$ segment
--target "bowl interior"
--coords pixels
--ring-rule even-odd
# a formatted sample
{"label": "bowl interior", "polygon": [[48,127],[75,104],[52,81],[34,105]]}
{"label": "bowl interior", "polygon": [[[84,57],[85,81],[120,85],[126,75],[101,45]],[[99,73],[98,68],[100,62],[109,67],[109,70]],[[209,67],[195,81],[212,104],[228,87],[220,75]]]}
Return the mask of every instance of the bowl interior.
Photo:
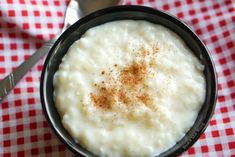
{"label": "bowl interior", "polygon": [[42,105],[45,115],[55,133],[62,141],[66,146],[78,155],[91,156],[96,156],[85,149],[75,142],[62,125],[60,117],[55,107],[53,99],[53,77],[58,68],[62,58],[66,53],[71,44],[82,36],[85,31],[92,27],[111,21],[128,19],[137,20],[145,20],[153,23],[162,25],[170,29],[179,35],[205,67],[204,73],[206,80],[206,98],[204,103],[192,128],[188,131],[186,135],[171,148],[159,156],[176,156],[189,148],[200,136],[206,127],[215,107],[217,86],[214,67],[207,50],[200,40],[186,25],[175,18],[163,12],[146,7],[136,6],[118,6],[101,10],[87,16],[78,21],[64,32],[56,42],[50,52],[45,62],[42,74],[40,90]]}

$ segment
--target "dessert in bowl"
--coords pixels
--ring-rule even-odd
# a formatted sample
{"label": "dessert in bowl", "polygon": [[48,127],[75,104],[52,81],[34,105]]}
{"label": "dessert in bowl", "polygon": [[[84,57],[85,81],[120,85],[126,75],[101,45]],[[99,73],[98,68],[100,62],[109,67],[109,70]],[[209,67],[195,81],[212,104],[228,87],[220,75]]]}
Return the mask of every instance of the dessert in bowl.
{"label": "dessert in bowl", "polygon": [[216,97],[216,82],[213,64],[205,47],[195,34],[185,25],[175,18],[164,13],[150,8],[137,6],[119,6],[98,11],[80,20],[67,30],[57,41],[47,57],[42,75],[41,90],[43,108],[52,127],[56,133],[69,148],[78,154],[86,156],[162,156],[177,155],[186,150],[196,141],[204,130],[214,109]]}

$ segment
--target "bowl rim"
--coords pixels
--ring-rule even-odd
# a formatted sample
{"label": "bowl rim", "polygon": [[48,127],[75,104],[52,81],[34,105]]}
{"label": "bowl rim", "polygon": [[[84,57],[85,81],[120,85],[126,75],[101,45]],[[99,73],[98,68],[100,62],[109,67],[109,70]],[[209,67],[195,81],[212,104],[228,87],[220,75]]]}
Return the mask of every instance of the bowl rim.
{"label": "bowl rim", "polygon": [[[71,145],[70,141],[68,139],[64,139],[60,132],[56,127],[56,124],[53,123],[51,119],[52,119],[51,115],[50,115],[47,103],[45,102],[45,98],[44,93],[45,95],[44,87],[45,77],[44,77],[47,70],[48,63],[50,58],[53,57],[53,52],[60,41],[67,36],[77,28],[77,26],[81,25],[97,17],[107,14],[117,12],[127,11],[148,12],[152,14],[156,14],[159,16],[163,17],[167,20],[173,21],[177,25],[178,25],[182,28],[186,29],[192,36],[192,38],[198,42],[203,49],[204,47],[207,57],[209,58],[208,62],[210,63],[210,69],[212,73],[212,76],[211,76],[213,85],[211,90],[213,93],[211,94],[212,98],[211,99],[211,103],[209,108],[210,112],[207,112],[206,117],[206,121],[205,123],[198,133],[189,144],[185,145],[185,147],[180,149],[178,149],[172,154],[171,155],[175,156],[180,154],[182,153],[192,146],[199,138],[205,130],[207,127],[209,123],[215,109],[217,98],[217,79],[215,67],[214,63],[212,59],[211,55],[205,45],[194,31],[186,24],[175,16],[172,15],[164,11],[149,7],[145,6],[133,5],[123,5],[119,6],[115,6],[102,9],[94,12],[82,18],[76,22],[68,28],[61,34],[52,47],[49,52],[44,63],[40,81],[40,93],[41,105],[45,116],[50,127],[63,144],[70,150],[77,155],[79,155],[88,156],[80,150],[79,153],[75,147]],[[158,155],[162,156],[161,155],[162,153]]]}

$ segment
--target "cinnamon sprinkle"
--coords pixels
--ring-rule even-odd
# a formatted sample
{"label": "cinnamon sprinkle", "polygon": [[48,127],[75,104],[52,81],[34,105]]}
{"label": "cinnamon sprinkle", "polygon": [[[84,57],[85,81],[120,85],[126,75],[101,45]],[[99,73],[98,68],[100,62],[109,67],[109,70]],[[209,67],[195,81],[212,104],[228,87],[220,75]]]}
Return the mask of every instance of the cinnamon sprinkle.
{"label": "cinnamon sprinkle", "polygon": [[92,93],[90,94],[91,98],[96,106],[97,107],[107,110],[108,110],[112,109],[113,105],[115,102],[116,93],[116,89],[112,88],[108,88],[101,86],[99,86],[98,89],[98,94],[94,94]]}
{"label": "cinnamon sprinkle", "polygon": [[[97,84],[95,84],[96,92],[90,93],[90,97],[96,107],[103,110],[108,111],[114,111],[115,105],[119,102],[124,105],[128,107],[132,107],[138,104],[143,104],[147,107],[151,108],[152,99],[151,95],[148,91],[148,87],[145,83],[146,79],[151,76],[148,69],[152,66],[153,59],[155,55],[159,48],[153,47],[152,51],[147,50],[142,48],[136,53],[138,57],[142,59],[134,59],[128,66],[124,67],[119,66],[115,63],[113,69],[109,69],[107,72],[103,71],[100,73],[107,78],[107,82],[103,81]],[[113,76],[113,71],[119,71],[117,78]],[[151,57],[150,61],[146,62],[145,57]]]}
{"label": "cinnamon sprinkle", "polygon": [[124,104],[129,104],[130,100],[131,101],[128,97],[126,93],[123,89],[119,89],[118,98],[118,100]]}
{"label": "cinnamon sprinkle", "polygon": [[147,71],[147,67],[144,62],[133,62],[132,64],[122,70],[120,74],[120,80],[123,85],[130,86],[134,86],[139,84],[143,82],[146,77]]}
{"label": "cinnamon sprinkle", "polygon": [[136,96],[142,103],[143,101],[143,104],[148,105],[149,104],[151,100],[150,95],[146,92],[143,93],[143,94]]}

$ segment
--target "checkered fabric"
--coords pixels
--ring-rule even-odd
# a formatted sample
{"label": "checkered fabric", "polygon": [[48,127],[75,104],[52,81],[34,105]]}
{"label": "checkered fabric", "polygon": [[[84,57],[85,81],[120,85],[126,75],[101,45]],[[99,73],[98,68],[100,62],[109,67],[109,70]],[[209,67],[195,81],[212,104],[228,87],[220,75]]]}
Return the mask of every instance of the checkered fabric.
{"label": "checkered fabric", "polygon": [[[218,99],[214,114],[206,131],[194,145],[189,150],[182,154],[182,156],[216,156],[220,157],[225,156],[231,156],[235,157],[235,0],[166,0],[162,1],[148,0],[123,0],[123,4],[133,4],[149,6],[159,9],[178,17],[190,26],[204,42],[209,50],[215,64],[218,77]],[[55,156],[57,157],[74,156],[57,138],[50,129],[42,111],[39,93],[39,81],[43,65],[44,57],[27,74],[7,97],[0,106],[0,156],[8,157],[21,156]],[[63,26],[63,22],[66,8],[70,0],[0,0],[0,80],[2,79],[32,54],[46,41],[53,37],[60,32]]]}

